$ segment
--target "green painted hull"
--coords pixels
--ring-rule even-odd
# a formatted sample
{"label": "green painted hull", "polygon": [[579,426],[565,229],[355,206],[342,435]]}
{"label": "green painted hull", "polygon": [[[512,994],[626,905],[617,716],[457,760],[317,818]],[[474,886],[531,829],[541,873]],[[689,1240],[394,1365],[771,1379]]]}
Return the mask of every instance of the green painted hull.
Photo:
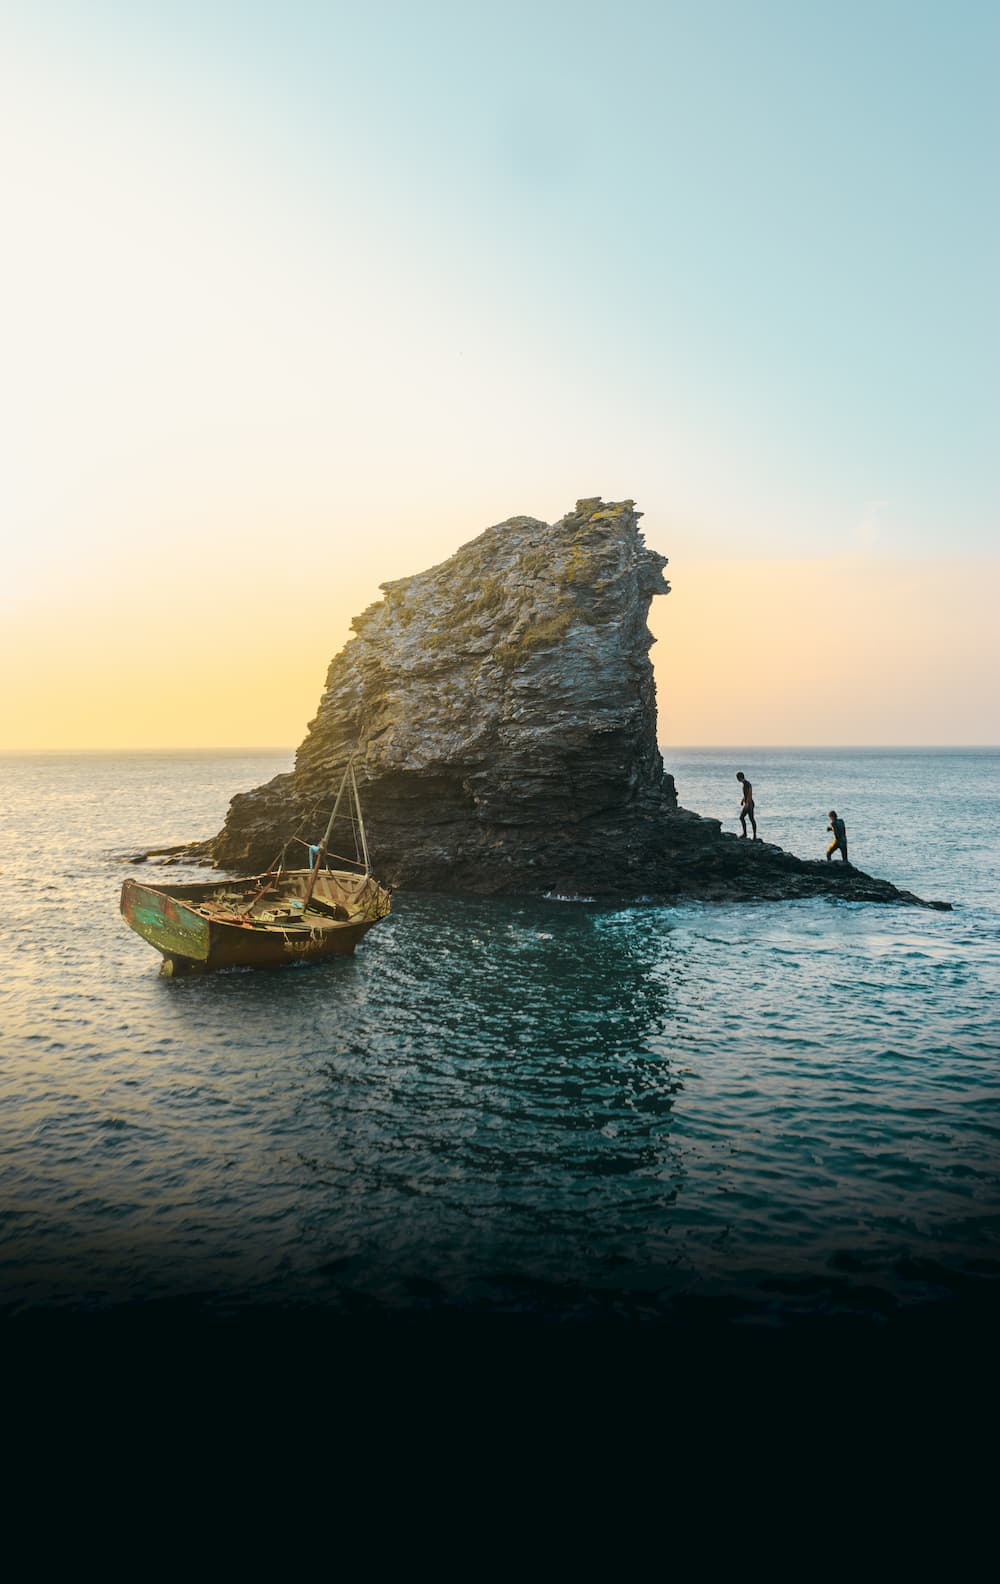
{"label": "green painted hull", "polygon": [[300,906],[308,885],[309,870],[285,873],[276,886],[266,884],[268,876],[248,880],[153,886],[130,878],[123,883],[120,907],[127,924],[162,954],[164,974],[203,972],[233,966],[270,967],[352,953],[362,936],[390,912],[390,894],[373,879],[344,871],[323,871],[317,879],[314,904],[303,914]]}

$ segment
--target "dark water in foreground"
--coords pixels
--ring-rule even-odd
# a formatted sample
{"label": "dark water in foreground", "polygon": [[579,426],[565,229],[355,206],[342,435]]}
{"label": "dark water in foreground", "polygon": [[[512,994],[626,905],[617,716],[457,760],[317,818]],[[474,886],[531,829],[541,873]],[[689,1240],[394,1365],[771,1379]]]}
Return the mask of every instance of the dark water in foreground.
{"label": "dark water in foreground", "polygon": [[552,901],[492,902],[404,896],[352,959],[269,973],[238,971],[193,980],[159,980],[157,956],[118,918],[119,850],[213,832],[231,795],[287,767],[283,755],[23,757],[0,760],[0,1309],[11,1315],[179,1300],[217,1313],[300,1305],[344,1315],[529,1314],[554,1319],[663,1316],[782,1326],[832,1314],[882,1326],[919,1311],[984,1312],[1000,1289],[999,841],[995,823],[998,753],[667,753],[686,805],[734,819],[736,767],[754,779],[762,833],[804,854],[823,850],[827,807],[845,812],[858,865],[958,905],[953,915],[826,902],[611,910]]}

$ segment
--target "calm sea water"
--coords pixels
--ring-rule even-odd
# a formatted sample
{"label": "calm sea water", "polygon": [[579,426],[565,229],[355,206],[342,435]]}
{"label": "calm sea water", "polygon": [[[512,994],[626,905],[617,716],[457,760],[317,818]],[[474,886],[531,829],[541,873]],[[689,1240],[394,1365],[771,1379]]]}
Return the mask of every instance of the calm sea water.
{"label": "calm sea water", "polygon": [[157,956],[118,916],[122,850],[213,833],[231,796],[289,767],[286,754],[5,757],[0,763],[0,1306],[10,1315],[178,1302],[219,1313],[298,1305],[354,1315],[724,1316],[728,1322],[782,1326],[832,1314],[883,1327],[911,1313],[992,1303],[1000,1284],[1000,848],[997,752],[665,751],[684,804],[736,824],[738,767],[754,781],[761,834],[807,856],[824,851],[827,808],[844,813],[858,866],[957,905],[951,914],[826,902],[608,910],[580,904],[397,896],[393,917],[370,934],[353,959],[281,970],[163,981]]}

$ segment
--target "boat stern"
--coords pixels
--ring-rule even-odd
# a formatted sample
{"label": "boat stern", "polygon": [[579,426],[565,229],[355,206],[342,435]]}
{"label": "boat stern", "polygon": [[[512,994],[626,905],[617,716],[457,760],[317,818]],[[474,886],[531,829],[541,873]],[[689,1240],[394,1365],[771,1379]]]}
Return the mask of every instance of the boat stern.
{"label": "boat stern", "polygon": [[206,963],[209,954],[210,930],[208,921],[182,902],[171,897],[162,891],[130,878],[123,883],[119,910],[131,928],[167,958],[194,963]]}

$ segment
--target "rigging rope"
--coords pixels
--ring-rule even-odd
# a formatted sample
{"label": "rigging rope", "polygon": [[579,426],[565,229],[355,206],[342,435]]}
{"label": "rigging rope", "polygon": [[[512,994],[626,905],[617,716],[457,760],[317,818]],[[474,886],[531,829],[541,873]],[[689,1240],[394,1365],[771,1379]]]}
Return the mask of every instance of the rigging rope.
{"label": "rigging rope", "polygon": [[[288,848],[294,841],[307,848],[313,844],[299,834],[314,822],[323,800],[317,800],[299,823],[297,829],[288,836],[269,866],[264,878],[269,878],[273,874],[278,877],[284,867]],[[364,839],[363,824],[361,828],[361,836],[359,841],[359,823],[354,809],[349,808],[338,818],[350,821],[355,843],[355,858],[334,854],[326,854],[325,859],[332,856],[343,862],[355,864],[367,868],[367,845]],[[351,775],[356,799],[357,795],[356,779]]]}

